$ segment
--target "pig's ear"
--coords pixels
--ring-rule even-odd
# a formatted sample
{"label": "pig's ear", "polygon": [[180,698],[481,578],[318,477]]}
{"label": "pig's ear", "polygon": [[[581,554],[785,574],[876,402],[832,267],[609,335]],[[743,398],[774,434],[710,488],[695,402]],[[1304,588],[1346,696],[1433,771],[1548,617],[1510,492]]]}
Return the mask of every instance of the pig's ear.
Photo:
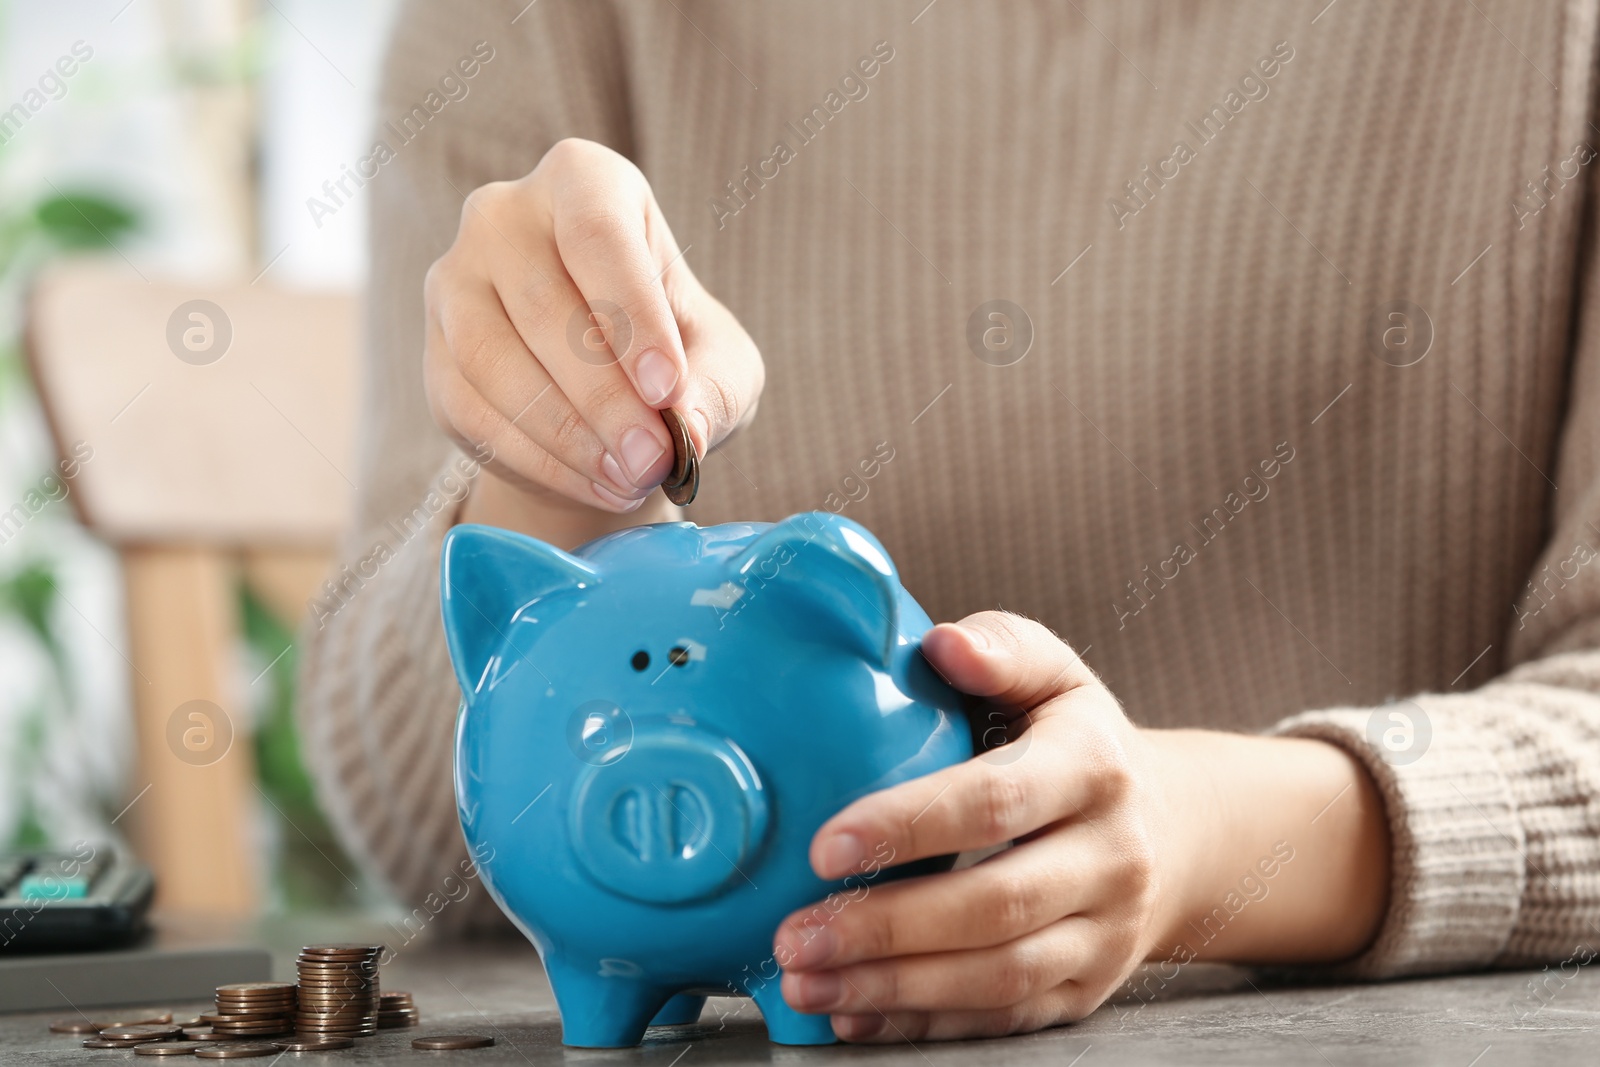
{"label": "pig's ear", "polygon": [[592,568],[557,548],[521,534],[489,526],[466,524],[453,527],[442,542],[440,584],[443,621],[450,656],[463,694],[470,700],[481,684],[490,660],[504,643],[515,614],[528,603],[557,591],[594,585],[600,577]]}
{"label": "pig's ear", "polygon": [[773,526],[732,562],[733,582],[753,606],[779,589],[785,606],[798,603],[824,614],[828,625],[837,626],[848,644],[873,663],[886,668],[898,640],[898,572],[885,549],[870,532],[856,522],[824,511],[797,514]]}

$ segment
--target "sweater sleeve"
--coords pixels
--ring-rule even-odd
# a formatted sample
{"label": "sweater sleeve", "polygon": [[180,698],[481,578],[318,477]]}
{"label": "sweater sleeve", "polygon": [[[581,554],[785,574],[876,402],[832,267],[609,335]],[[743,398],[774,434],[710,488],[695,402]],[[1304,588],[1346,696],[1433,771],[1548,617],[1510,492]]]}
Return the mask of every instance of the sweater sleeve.
{"label": "sweater sleeve", "polygon": [[1516,603],[1508,605],[1506,637],[1498,644],[1509,670],[1474,691],[1424,693],[1380,708],[1338,708],[1298,714],[1278,724],[1275,733],[1325,739],[1346,749],[1369,770],[1386,802],[1393,847],[1390,910],[1372,947],[1339,971],[1354,977],[1385,977],[1591,958],[1600,944],[1600,260],[1594,248],[1595,178],[1590,178],[1589,232],[1584,235],[1573,308],[1572,353],[1565,419],[1554,458],[1532,457],[1555,486],[1547,541]]}
{"label": "sweater sleeve", "polygon": [[370,275],[365,320],[360,475],[353,532],[341,552],[342,563],[313,602],[306,630],[298,707],[305,759],[336,834],[367,875],[398,897],[422,922],[452,928],[502,922],[485,894],[462,876],[470,869],[454,803],[451,755],[459,695],[444,641],[437,593],[441,540],[456,518],[478,467],[433,425],[423,385],[423,275],[454,239],[465,194],[486,182],[522,176],[561,137],[582,136],[628,152],[625,95],[620,79],[613,12],[608,4],[551,2],[450,5],[414,0],[397,12],[378,105],[373,159],[382,161],[361,192],[370,198]]}

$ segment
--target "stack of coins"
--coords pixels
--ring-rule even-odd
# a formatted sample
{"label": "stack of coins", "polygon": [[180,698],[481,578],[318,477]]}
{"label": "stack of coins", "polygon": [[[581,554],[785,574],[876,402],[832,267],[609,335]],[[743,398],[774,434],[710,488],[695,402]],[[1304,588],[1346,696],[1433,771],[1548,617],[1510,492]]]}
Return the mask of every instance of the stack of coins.
{"label": "stack of coins", "polygon": [[295,986],[290,983],[249,982],[223,985],[216,988],[216,1013],[200,1016],[203,1022],[210,1024],[212,1031],[209,1037],[222,1039],[261,1038],[293,1032],[297,999]]}
{"label": "stack of coins", "polygon": [[298,982],[298,1011],[294,1018],[294,1030],[301,1034],[350,1036],[367,1036],[376,1033],[380,1000],[378,961],[384,946],[337,944],[304,947],[297,960]]}
{"label": "stack of coins", "polygon": [[380,1002],[377,1023],[379,1029],[411,1027],[420,1023],[420,1015],[409,992],[385,992],[380,994]]}

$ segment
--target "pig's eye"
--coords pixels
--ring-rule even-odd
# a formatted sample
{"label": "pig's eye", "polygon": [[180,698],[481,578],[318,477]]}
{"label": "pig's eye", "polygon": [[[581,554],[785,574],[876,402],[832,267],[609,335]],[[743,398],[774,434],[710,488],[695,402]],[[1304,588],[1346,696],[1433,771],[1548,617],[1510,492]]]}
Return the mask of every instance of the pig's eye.
{"label": "pig's eye", "polygon": [[687,665],[690,659],[690,654],[688,650],[681,646],[676,646],[669,650],[669,660],[672,665],[680,667]]}
{"label": "pig's eye", "polygon": [[634,669],[641,672],[647,669],[650,664],[650,657],[647,651],[643,650],[639,650],[632,655],[631,664]]}

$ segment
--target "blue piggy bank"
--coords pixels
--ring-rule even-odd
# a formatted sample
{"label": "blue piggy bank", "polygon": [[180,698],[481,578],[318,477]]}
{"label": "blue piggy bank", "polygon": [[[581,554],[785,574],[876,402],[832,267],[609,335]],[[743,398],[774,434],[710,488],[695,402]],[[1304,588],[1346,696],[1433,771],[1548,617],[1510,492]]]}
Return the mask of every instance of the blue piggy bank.
{"label": "blue piggy bank", "polygon": [[565,1045],[611,1047],[638,1044],[647,1025],[693,1022],[707,994],[753,996],[775,1043],[820,1044],[835,1040],[827,1016],[797,1013],[782,1000],[772,938],[787,914],[842,890],[835,906],[868,891],[864,881],[949,868],[952,857],[824,882],[808,866],[809,844],[822,824],[854,799],[969,758],[973,747],[960,696],[936,676],[919,652],[931,620],[901,586],[887,552],[863,526],[817,511],[771,524],[658,524],[615,532],[569,554],[526,536],[485,526],[459,525],[444,540],[441,582],[445,635],[464,698],[457,725],[454,781],[463,831],[493,898],[538,947],[560,1008]]}

